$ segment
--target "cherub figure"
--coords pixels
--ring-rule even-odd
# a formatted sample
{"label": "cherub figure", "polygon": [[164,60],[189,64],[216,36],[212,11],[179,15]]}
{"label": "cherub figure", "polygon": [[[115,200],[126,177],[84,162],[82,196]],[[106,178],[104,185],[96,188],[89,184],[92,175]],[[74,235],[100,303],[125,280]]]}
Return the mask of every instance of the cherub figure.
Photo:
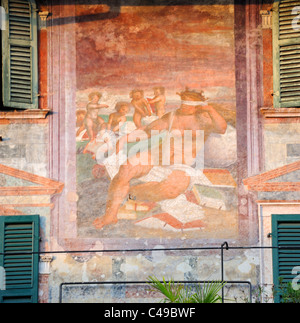
{"label": "cherub figure", "polygon": [[155,104],[156,115],[160,118],[165,114],[165,107],[166,101],[165,92],[165,88],[163,87],[157,87],[153,88],[155,98],[151,99],[147,101],[151,104]]}
{"label": "cherub figure", "polygon": [[104,108],[108,108],[109,106],[105,104],[99,104],[99,101],[102,96],[101,93],[97,92],[93,92],[89,94],[89,102],[87,106],[87,112],[84,120],[84,124],[86,128],[88,136],[91,141],[95,139],[99,131],[105,127],[105,121],[98,115],[99,111],[99,109]]}
{"label": "cherub figure", "polygon": [[107,130],[110,130],[114,132],[118,132],[122,126],[126,121],[126,116],[129,110],[129,107],[127,103],[125,102],[118,102],[115,108],[117,112],[110,114],[109,119],[107,126]]}
{"label": "cherub figure", "polygon": [[132,104],[135,110],[134,117],[133,115],[133,120],[137,128],[141,128],[143,126],[142,125],[141,121],[143,117],[150,116],[152,115],[152,113],[150,105],[146,99],[144,97],[144,92],[145,91],[136,89],[137,90],[133,90],[130,94],[131,99],[132,98],[131,104]]}
{"label": "cherub figure", "polygon": [[86,132],[86,128],[84,122],[86,114],[86,111],[84,110],[77,110],[76,113],[76,137],[82,136],[83,132]]}

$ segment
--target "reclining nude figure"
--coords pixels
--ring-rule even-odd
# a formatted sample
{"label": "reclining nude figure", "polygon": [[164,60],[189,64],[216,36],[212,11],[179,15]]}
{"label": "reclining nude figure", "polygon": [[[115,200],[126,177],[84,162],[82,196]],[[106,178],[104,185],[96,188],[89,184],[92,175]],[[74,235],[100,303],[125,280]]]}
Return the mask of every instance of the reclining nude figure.
{"label": "reclining nude figure", "polygon": [[[155,165],[161,165],[161,167],[168,168],[162,161],[161,154],[158,161],[153,162],[153,157],[151,151],[138,152],[136,155],[129,157],[126,163],[120,166],[119,171],[112,181],[109,188],[105,215],[96,219],[93,223],[95,228],[101,229],[107,225],[118,223],[118,212],[121,205],[128,196],[134,196],[139,201],[158,202],[169,199],[174,199],[185,192],[190,187],[191,181],[191,176],[184,169],[184,167],[171,167],[176,165],[175,161],[176,147],[175,143],[169,146],[170,166],[171,171],[166,178],[159,182],[152,181],[133,186],[130,185],[130,181],[134,179],[139,179],[149,174]],[[205,103],[205,98],[202,92],[198,93],[187,90],[179,94],[182,100],[181,105],[176,111],[165,114],[162,118],[155,121],[141,130],[149,139],[153,130],[161,132],[163,131],[180,133],[178,134],[184,137],[184,131],[189,130],[192,134],[191,138],[192,154],[193,158],[186,159],[182,156],[182,166],[190,166],[194,164],[198,153],[197,149],[197,145],[194,144],[196,131],[203,131],[204,135],[204,142],[211,133],[224,134],[227,128],[227,124],[224,118],[211,106]],[[126,142],[136,142],[140,130],[138,130],[124,137]],[[143,158],[147,158],[148,162],[139,163]],[[185,150],[180,147],[182,154]]]}

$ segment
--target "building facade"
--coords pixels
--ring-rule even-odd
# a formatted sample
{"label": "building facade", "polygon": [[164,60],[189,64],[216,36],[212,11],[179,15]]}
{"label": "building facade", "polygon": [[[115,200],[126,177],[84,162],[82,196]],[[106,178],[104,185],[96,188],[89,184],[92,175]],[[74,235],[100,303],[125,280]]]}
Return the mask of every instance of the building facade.
{"label": "building facade", "polygon": [[300,242],[300,128],[299,124],[300,88],[300,2],[288,0],[276,1],[242,1],[224,0],[202,1],[156,1],[2,0],[2,106],[0,114],[0,211],[0,265],[5,275],[5,284],[0,292],[0,302],[146,302],[160,300],[142,284],[149,276],[184,281],[200,281],[223,280],[229,282],[224,291],[226,297],[237,302],[253,300],[259,285],[264,290],[258,301],[274,301],[273,289],[281,277],[286,281],[296,281],[300,270],[299,246]]}

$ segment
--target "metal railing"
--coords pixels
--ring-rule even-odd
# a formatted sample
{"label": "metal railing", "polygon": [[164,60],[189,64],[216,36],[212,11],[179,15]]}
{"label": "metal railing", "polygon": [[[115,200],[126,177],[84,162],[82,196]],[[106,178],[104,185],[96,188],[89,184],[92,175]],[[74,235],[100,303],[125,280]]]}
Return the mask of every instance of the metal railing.
{"label": "metal railing", "polygon": [[[275,250],[273,249],[282,250],[300,250],[300,247],[296,246],[282,246],[278,247],[270,246],[230,246],[227,241],[218,246],[205,247],[159,248],[152,249],[148,248],[138,249],[119,249],[97,250],[76,250],[54,251],[49,251],[29,252],[25,251],[21,252],[9,252],[9,255],[20,255],[31,254],[48,255],[71,254],[83,254],[110,253],[115,255],[122,253],[138,253],[157,252],[161,251],[166,252],[195,251],[220,251],[220,264],[221,272],[219,281],[226,283],[222,289],[222,303],[225,299],[224,294],[224,288],[228,285],[247,285],[249,288],[249,302],[252,302],[252,296],[253,286],[251,281],[243,280],[225,280],[224,255],[224,251],[235,250],[260,250],[264,249]],[[104,286],[113,285],[111,286],[120,285],[147,285],[149,281],[101,281],[85,282],[80,281],[76,282],[64,282],[59,285],[59,303],[63,303],[63,293],[64,287],[71,286]],[[185,280],[183,281],[175,281],[182,284],[202,284],[214,282],[217,280]],[[4,256],[4,253],[0,253],[0,256]]]}

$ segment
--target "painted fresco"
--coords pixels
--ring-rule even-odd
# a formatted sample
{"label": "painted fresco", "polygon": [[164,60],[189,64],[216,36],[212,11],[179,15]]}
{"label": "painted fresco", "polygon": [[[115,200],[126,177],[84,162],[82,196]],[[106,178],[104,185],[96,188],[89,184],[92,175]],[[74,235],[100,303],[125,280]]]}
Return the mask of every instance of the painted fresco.
{"label": "painted fresco", "polygon": [[114,17],[104,13],[112,9],[104,5],[76,5],[76,16],[81,17],[103,13],[103,20],[79,19],[76,25],[77,73],[76,114],[77,118],[76,139],[77,150],[78,234],[83,237],[138,238],[234,238],[238,236],[237,191],[236,114],[235,93],[234,5],[223,1],[218,5],[206,5],[175,6],[122,6]]}

